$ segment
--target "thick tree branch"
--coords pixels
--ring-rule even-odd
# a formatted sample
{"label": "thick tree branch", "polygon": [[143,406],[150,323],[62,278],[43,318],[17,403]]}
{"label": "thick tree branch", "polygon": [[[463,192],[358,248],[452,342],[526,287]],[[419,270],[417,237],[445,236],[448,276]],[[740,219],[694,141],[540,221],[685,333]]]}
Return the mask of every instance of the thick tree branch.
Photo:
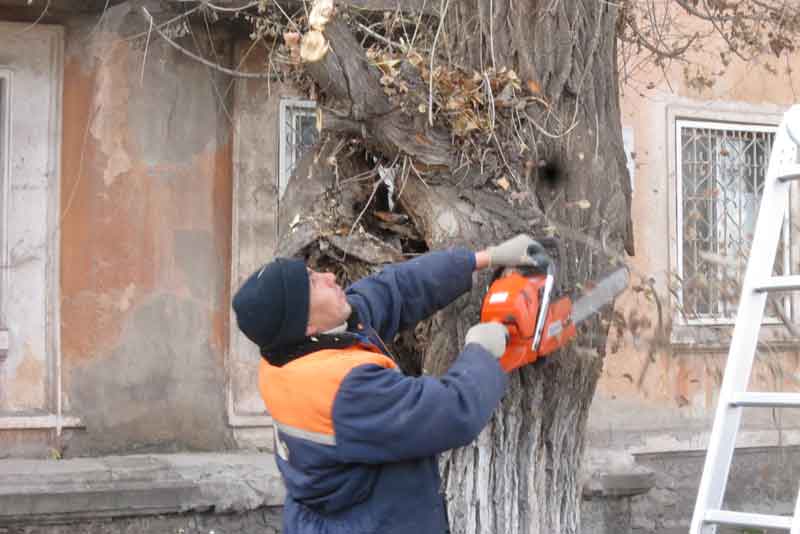
{"label": "thick tree branch", "polygon": [[[330,49],[319,61],[304,63],[307,72],[319,85],[322,91],[349,106],[349,113],[338,113],[327,109],[318,114],[318,125],[322,131],[342,132],[361,135],[372,149],[382,154],[388,159],[393,159],[404,152],[424,165],[449,167],[454,157],[449,136],[425,125],[421,114],[413,114],[392,103],[384,90],[379,69],[371,63],[363,49],[346,24],[334,15],[321,29]],[[414,102],[424,100],[422,95],[406,95],[411,103],[406,109],[418,109]]]}

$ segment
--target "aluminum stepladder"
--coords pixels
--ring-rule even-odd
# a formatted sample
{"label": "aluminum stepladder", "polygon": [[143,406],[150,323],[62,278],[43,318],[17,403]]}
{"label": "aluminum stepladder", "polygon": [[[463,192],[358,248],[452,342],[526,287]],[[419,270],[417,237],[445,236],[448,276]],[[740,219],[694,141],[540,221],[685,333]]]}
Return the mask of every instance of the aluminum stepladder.
{"label": "aluminum stepladder", "polygon": [[798,162],[800,135],[800,105],[795,105],[785,113],[776,135],[770,159],[740,298],[735,324],[704,467],[689,534],[715,534],[719,525],[787,530],[792,534],[800,534],[800,494],[797,499],[793,516],[758,514],[723,510],[722,505],[743,408],[749,407],[800,407],[800,393],[756,392],[747,391],[768,293],[772,291],[800,290],[800,276],[773,276],[773,266],[787,210],[791,181],[800,180],[800,166]]}

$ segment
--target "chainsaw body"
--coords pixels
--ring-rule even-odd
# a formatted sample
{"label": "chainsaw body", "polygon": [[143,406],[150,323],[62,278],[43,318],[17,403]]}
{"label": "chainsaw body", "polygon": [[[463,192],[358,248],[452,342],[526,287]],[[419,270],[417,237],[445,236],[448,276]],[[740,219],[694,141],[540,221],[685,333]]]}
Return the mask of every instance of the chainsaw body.
{"label": "chainsaw body", "polygon": [[[500,322],[508,328],[509,336],[506,350],[499,362],[503,369],[507,372],[533,362],[567,344],[576,334],[576,327],[571,321],[572,303],[568,296],[550,302],[547,274],[535,274],[527,275],[517,271],[511,271],[498,278],[493,282],[484,298],[481,310],[481,322]],[[537,338],[537,325],[540,334]]]}

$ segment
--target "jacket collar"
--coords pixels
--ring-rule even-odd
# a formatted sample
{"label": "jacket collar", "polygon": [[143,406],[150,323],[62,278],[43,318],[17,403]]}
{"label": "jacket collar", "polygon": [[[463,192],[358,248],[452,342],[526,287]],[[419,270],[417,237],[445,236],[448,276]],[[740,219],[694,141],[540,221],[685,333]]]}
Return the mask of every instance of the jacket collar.
{"label": "jacket collar", "polygon": [[261,355],[271,365],[280,367],[303,356],[325,349],[341,349],[353,346],[364,342],[362,337],[350,331],[355,330],[360,320],[357,312],[354,307],[352,312],[346,323],[346,330],[341,332],[319,334],[308,336],[298,343],[270,349],[261,348]]}

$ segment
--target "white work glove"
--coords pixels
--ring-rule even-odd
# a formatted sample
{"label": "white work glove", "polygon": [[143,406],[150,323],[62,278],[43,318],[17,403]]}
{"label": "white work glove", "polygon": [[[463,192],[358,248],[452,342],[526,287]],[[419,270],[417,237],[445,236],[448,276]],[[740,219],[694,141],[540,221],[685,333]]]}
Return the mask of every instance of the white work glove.
{"label": "white work glove", "polygon": [[506,349],[508,334],[508,330],[503,324],[496,322],[474,324],[467,332],[465,340],[465,345],[472,343],[480,345],[498,359],[502,356]]}
{"label": "white work glove", "polygon": [[531,266],[545,271],[552,261],[546,253],[544,247],[537,241],[525,234],[521,234],[500,244],[486,249],[489,255],[490,267],[506,267]]}

